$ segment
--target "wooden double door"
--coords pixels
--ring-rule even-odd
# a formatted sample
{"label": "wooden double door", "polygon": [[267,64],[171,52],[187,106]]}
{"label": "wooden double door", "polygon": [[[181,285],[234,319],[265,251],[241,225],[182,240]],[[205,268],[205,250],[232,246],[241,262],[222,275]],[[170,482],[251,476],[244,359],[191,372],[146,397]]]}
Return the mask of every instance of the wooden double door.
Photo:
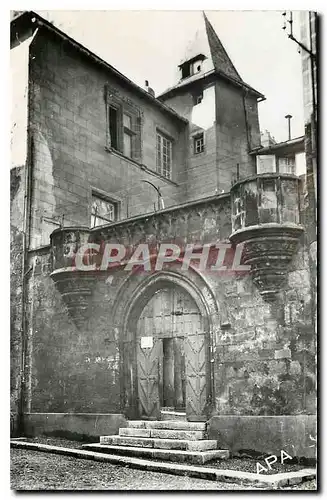
{"label": "wooden double door", "polygon": [[188,420],[205,420],[206,408],[208,397],[208,347],[207,336],[204,330],[203,319],[196,304],[190,295],[179,287],[170,287],[156,292],[148,302],[139,316],[136,331],[136,372],[138,417],[143,418],[160,418],[160,409],[165,408],[173,409],[177,411],[186,411]]}

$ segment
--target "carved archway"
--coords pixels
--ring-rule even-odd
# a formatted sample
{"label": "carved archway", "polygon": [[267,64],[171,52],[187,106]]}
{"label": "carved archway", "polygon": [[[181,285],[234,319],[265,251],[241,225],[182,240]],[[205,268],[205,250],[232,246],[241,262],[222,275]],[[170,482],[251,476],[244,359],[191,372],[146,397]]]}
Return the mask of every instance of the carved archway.
{"label": "carved archway", "polygon": [[204,345],[206,360],[206,403],[201,415],[189,412],[187,416],[189,420],[206,420],[212,412],[214,388],[213,369],[213,353],[214,333],[218,327],[219,314],[217,302],[213,293],[208,284],[198,272],[194,270],[186,275],[173,269],[151,273],[146,277],[136,274],[131,274],[121,287],[117,295],[114,308],[114,324],[120,339],[120,356],[121,406],[122,410],[128,418],[138,418],[137,370],[136,361],[136,324],[143,309],[153,295],[160,290],[166,289],[170,285],[181,289],[191,297],[199,310],[203,321],[204,335],[205,341]]}

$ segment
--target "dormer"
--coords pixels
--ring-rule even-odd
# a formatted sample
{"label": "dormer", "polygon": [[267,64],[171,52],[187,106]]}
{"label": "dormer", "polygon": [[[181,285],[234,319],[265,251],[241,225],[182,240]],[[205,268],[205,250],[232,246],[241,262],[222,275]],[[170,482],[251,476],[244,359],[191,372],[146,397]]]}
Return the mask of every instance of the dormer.
{"label": "dormer", "polygon": [[208,58],[203,54],[198,54],[198,55],[184,62],[178,66],[180,70],[181,74],[181,75],[180,79],[183,80],[197,74],[201,73],[203,68],[203,61]]}

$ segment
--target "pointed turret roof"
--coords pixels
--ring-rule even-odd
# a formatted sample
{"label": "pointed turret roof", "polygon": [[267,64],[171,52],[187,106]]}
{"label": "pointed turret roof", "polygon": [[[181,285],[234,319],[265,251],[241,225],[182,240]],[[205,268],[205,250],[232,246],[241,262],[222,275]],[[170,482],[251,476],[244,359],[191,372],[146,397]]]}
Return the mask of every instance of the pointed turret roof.
{"label": "pointed turret roof", "polygon": [[182,58],[181,58],[179,66],[186,62],[191,60],[200,54],[202,54],[207,57],[210,57],[210,50],[206,28],[203,23],[197,30],[194,37],[188,43]]}
{"label": "pointed turret roof", "polygon": [[215,70],[223,73],[230,77],[234,78],[242,83],[243,81],[239,74],[235,68],[224,47],[218,36],[215,31],[212,25],[208,19],[205,13],[203,12],[207,37],[211,55]]}
{"label": "pointed turret roof", "polygon": [[186,63],[194,60],[201,56],[206,60],[203,66],[202,71],[180,80],[177,84],[163,92],[158,98],[163,100],[171,96],[178,89],[199,80],[210,76],[216,74],[229,81],[238,87],[242,87],[259,98],[265,99],[263,95],[244,82],[234,66],[222,43],[205,13],[203,12],[204,23],[197,31],[194,37],[187,46],[179,65],[180,69]]}

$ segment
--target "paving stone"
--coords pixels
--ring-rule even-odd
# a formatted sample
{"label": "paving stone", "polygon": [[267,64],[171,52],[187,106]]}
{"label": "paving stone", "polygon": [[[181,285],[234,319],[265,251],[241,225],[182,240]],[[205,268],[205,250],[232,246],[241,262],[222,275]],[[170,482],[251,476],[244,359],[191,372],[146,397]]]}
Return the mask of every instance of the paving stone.
{"label": "paving stone", "polygon": [[302,482],[302,478],[300,477],[293,477],[288,480],[288,484],[291,485],[293,485],[298,484]]}
{"label": "paving stone", "polygon": [[174,430],[170,429],[165,430],[159,429],[151,429],[151,437],[155,438],[170,439],[193,440],[200,440],[205,439],[205,431],[196,431]]}
{"label": "paving stone", "polygon": [[147,429],[137,428],[120,428],[119,431],[119,435],[121,436],[125,436],[144,437],[151,437],[150,432],[151,434],[151,430]]}

